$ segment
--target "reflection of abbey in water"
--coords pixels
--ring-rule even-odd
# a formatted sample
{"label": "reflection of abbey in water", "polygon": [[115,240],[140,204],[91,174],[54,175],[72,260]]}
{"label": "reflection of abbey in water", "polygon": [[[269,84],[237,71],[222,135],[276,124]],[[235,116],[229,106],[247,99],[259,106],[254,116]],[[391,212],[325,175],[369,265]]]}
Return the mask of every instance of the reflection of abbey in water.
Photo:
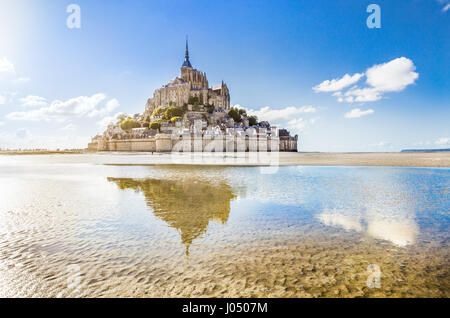
{"label": "reflection of abbey in water", "polygon": [[115,182],[121,190],[132,189],[143,193],[146,199],[148,206],[152,208],[154,215],[161,219],[171,227],[177,229],[180,233],[182,242],[186,247],[186,254],[189,254],[189,247],[195,239],[199,237],[206,232],[208,225],[211,220],[225,224],[228,219],[230,211],[230,201],[236,197],[229,185],[224,182],[213,184],[207,181],[195,179],[195,180],[190,179],[181,181],[153,179],[108,178],[108,181]]}

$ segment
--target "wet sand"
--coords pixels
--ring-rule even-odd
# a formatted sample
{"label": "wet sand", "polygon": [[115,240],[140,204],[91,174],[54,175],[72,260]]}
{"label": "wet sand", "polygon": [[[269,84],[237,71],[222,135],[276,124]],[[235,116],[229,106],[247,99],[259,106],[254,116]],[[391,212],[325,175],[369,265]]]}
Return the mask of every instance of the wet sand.
{"label": "wet sand", "polygon": [[[279,168],[276,174],[261,174],[259,168],[202,167],[184,166],[112,166],[100,164],[109,161],[149,161],[149,155],[99,155],[10,157],[0,165],[0,191],[3,195],[0,207],[0,297],[446,297],[450,296],[449,238],[448,169],[349,168],[288,166]],[[371,288],[368,283],[374,283],[370,265],[376,265],[380,271],[380,286]],[[94,163],[84,164],[89,159]],[[160,155],[162,161],[168,157]]]}
{"label": "wet sand", "polygon": [[280,165],[300,165],[323,166],[386,166],[409,167],[450,167],[450,152],[435,152],[413,153],[332,153],[280,153]]}
{"label": "wet sand", "polygon": [[[278,157],[273,153],[206,153],[200,154],[203,158],[192,160],[193,159],[186,160],[185,156],[198,157],[200,153],[182,153],[178,154],[166,153],[124,152],[110,152],[84,153],[75,151],[71,152],[58,151],[60,152],[0,152],[0,155],[13,155],[17,156],[40,155],[54,155],[64,157],[64,155],[77,157],[82,161],[90,162],[92,156],[99,158],[98,164],[127,165],[196,165],[241,166],[264,165],[274,165],[287,166],[291,165],[312,166],[379,166],[402,167],[441,167],[446,168],[450,167],[450,152],[384,153],[364,153],[350,152],[342,153],[320,152],[280,152]],[[118,159],[117,163],[112,160],[105,162],[101,158],[111,156]],[[123,162],[124,157],[130,157],[130,162]],[[69,157],[63,160],[71,161]]]}
{"label": "wet sand", "polygon": [[[448,253],[438,246],[431,244],[424,248],[405,249],[378,244],[370,239],[355,241],[349,237],[343,239],[336,233],[334,242],[319,236],[302,238],[301,242],[282,239],[227,246],[218,246],[206,254],[201,244],[193,248],[190,257],[184,256],[181,250],[154,250],[151,256],[138,250],[130,250],[126,253],[105,252],[104,245],[84,257],[81,269],[81,285],[77,288],[66,288],[71,275],[66,266],[68,257],[62,251],[35,255],[36,251],[26,249],[18,255],[7,255],[11,262],[3,283],[11,288],[2,290],[1,297],[269,297],[298,298],[341,297],[347,298],[360,297],[448,297],[450,288],[447,263]],[[372,264],[380,265],[381,288],[371,288],[366,284],[370,277],[368,267]],[[82,261],[74,255],[68,259],[73,262]],[[27,259],[23,254],[29,254],[33,258]],[[26,279],[17,279],[25,273]]]}
{"label": "wet sand", "polygon": [[81,154],[86,153],[86,151],[80,150],[32,150],[14,151],[10,151],[0,150],[0,155],[20,156],[21,155],[54,155],[61,154],[59,155],[68,154]]}

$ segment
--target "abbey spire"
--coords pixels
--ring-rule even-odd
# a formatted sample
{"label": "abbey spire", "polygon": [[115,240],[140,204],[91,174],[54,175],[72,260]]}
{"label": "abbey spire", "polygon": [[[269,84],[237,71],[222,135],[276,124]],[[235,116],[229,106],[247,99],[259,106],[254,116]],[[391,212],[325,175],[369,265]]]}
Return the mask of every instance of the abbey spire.
{"label": "abbey spire", "polygon": [[192,66],[189,60],[189,56],[188,43],[188,36],[186,36],[186,47],[185,56],[185,60],[182,66],[183,67],[188,67],[192,68]]}

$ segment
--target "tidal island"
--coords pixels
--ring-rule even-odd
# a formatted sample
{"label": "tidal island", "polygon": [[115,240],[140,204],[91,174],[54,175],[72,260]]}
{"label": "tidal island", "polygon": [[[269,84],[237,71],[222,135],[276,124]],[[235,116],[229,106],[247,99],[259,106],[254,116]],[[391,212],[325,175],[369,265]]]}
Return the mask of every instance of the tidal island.
{"label": "tidal island", "polygon": [[117,151],[170,152],[174,151],[189,152],[297,152],[298,135],[293,136],[285,129],[279,129],[266,121],[258,121],[258,117],[248,114],[245,109],[230,106],[230,91],[225,83],[210,87],[206,74],[192,67],[189,56],[188,41],[186,40],[185,59],[181,67],[181,75],[153,92],[153,97],[148,99],[143,113],[132,116],[125,115],[119,116],[116,123],[111,123],[103,134],[93,137],[88,146],[89,151]]}

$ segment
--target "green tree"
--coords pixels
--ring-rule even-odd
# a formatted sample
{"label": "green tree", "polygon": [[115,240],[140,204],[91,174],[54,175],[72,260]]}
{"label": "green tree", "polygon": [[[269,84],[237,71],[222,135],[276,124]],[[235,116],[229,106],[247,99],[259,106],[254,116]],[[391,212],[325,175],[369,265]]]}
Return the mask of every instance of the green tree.
{"label": "green tree", "polygon": [[155,109],[154,110],[152,114],[152,116],[159,116],[163,115],[164,111],[165,111],[164,108],[160,107],[158,107]]}
{"label": "green tree", "polygon": [[212,105],[208,104],[205,106],[208,112],[208,113],[212,114],[214,111],[215,107]]}
{"label": "green tree", "polygon": [[192,97],[190,97],[188,103],[192,105],[197,106],[199,105],[199,98],[196,96]]}
{"label": "green tree", "polygon": [[180,117],[184,115],[184,111],[182,107],[176,107],[172,106],[172,107],[167,108],[164,113],[164,118],[168,120],[169,120],[173,117]]}
{"label": "green tree", "polygon": [[241,115],[240,115],[238,110],[236,109],[238,108],[232,107],[228,113],[229,116],[236,122],[241,122]]}
{"label": "green tree", "polygon": [[152,129],[159,130],[161,126],[159,122],[155,121],[153,122],[151,122],[149,126],[151,130]]}
{"label": "green tree", "polygon": [[169,120],[173,123],[175,123],[177,120],[183,118],[179,116],[175,116],[173,117]]}
{"label": "green tree", "polygon": [[137,128],[141,127],[140,123],[136,120],[132,118],[128,118],[124,120],[120,123],[121,130],[130,130],[133,128]]}
{"label": "green tree", "polygon": [[258,124],[258,120],[257,116],[252,116],[252,115],[248,117],[249,124],[250,126],[254,126]]}
{"label": "green tree", "polygon": [[246,115],[246,110],[244,109],[239,109],[238,111],[240,115]]}
{"label": "green tree", "polygon": [[120,114],[117,118],[117,124],[121,124],[120,123],[128,118],[127,114]]}

